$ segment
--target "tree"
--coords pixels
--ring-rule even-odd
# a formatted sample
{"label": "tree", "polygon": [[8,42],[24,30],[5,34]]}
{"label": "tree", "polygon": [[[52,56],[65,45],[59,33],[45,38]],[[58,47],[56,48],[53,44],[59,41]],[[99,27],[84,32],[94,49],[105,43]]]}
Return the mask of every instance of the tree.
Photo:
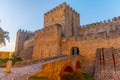
{"label": "tree", "polygon": [[5,40],[8,39],[6,40],[10,41],[9,34],[10,33],[6,31],[2,31],[4,30],[0,27],[0,46],[6,45]]}

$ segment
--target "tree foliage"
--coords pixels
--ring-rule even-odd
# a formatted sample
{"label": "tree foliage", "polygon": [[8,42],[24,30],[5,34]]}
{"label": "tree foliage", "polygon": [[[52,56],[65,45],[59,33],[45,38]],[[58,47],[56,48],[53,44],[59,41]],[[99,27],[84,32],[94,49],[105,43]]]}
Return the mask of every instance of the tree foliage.
{"label": "tree foliage", "polygon": [[6,45],[5,40],[6,40],[10,41],[9,32],[5,31],[3,31],[3,30],[0,26],[0,46]]}

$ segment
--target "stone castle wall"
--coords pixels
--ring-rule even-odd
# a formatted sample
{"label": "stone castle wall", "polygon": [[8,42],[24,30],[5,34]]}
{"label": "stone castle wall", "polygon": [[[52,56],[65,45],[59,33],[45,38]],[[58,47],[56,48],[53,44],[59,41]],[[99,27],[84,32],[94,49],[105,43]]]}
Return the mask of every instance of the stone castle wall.
{"label": "stone castle wall", "polygon": [[78,13],[73,9],[70,7],[69,8],[69,4],[66,9],[66,13],[65,17],[66,21],[65,26],[66,30],[65,28],[66,37],[67,36],[69,37],[67,38],[72,37],[77,35],[77,30],[79,29],[80,23],[80,18],[79,13]]}
{"label": "stone castle wall", "polygon": [[32,37],[24,42],[24,48],[26,48],[34,45],[34,36],[32,36]]}
{"label": "stone castle wall", "polygon": [[24,49],[24,42],[34,36],[34,33],[33,33],[29,31],[25,31],[20,29],[21,30],[18,30],[16,37],[16,44],[15,51],[16,57],[20,57],[21,54],[22,56],[22,52]]}
{"label": "stone castle wall", "polygon": [[82,65],[82,69],[84,72],[92,74],[94,71],[95,57],[96,59],[95,55],[96,57],[96,49],[99,48],[103,47],[106,48],[112,48],[110,47],[119,48],[120,46],[120,37],[116,37],[118,38],[105,39],[101,38],[99,39],[85,40],[78,40],[74,38],[70,38],[72,39],[62,41],[61,46],[61,53],[67,55],[71,55],[72,51],[70,50],[74,47],[77,47],[79,50],[79,55],[81,55],[83,57],[84,61],[84,63]]}
{"label": "stone castle wall", "polygon": [[24,45],[24,48],[25,49],[21,50],[21,55],[20,56],[22,60],[28,60],[32,59],[33,52],[34,44],[34,36],[32,36],[32,37],[25,41],[23,45]]}
{"label": "stone castle wall", "polygon": [[53,57],[61,55],[60,54],[60,43],[61,31],[61,27],[58,25],[52,25],[52,26],[44,28],[41,30],[39,30],[35,32],[34,41],[34,49],[32,59],[39,59]]}

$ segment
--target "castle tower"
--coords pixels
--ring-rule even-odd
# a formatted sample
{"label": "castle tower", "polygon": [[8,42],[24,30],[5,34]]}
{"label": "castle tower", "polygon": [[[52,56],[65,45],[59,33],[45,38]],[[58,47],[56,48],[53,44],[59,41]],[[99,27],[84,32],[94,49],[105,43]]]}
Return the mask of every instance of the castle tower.
{"label": "castle tower", "polygon": [[33,36],[33,33],[29,31],[25,31],[20,29],[21,30],[18,30],[16,37],[16,42],[15,49],[15,53],[16,55],[14,56],[19,57],[21,56],[21,53],[24,49],[24,42]]}
{"label": "castle tower", "polygon": [[78,13],[70,7],[65,3],[64,3],[60,5],[50,11],[46,13],[45,12],[44,19],[44,27],[49,27],[51,25],[57,24],[61,25],[62,32],[62,36],[67,38],[71,37],[76,36],[78,28],[79,28],[80,24],[80,22],[79,13]]}

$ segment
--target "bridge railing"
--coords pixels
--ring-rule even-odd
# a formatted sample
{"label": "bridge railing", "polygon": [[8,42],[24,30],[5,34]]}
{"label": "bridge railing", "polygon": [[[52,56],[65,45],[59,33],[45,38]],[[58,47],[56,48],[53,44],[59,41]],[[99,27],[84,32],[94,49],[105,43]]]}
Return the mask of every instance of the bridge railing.
{"label": "bridge railing", "polygon": [[46,58],[34,60],[29,60],[17,62],[14,64],[14,67],[18,67],[28,65],[35,64],[36,63],[48,61],[60,58],[66,57],[68,55],[60,55],[62,56],[57,56],[49,58]]}

